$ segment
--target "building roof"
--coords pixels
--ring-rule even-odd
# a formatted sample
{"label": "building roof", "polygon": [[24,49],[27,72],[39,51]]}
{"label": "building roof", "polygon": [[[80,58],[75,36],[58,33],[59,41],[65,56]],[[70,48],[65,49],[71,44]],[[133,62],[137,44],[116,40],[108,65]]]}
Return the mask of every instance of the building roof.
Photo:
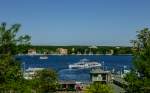
{"label": "building roof", "polygon": [[63,80],[59,81],[59,84],[76,84],[76,81],[72,80]]}
{"label": "building roof", "polygon": [[96,69],[93,69],[89,72],[92,74],[106,74],[111,72],[109,71],[105,71],[99,68],[94,68]]}

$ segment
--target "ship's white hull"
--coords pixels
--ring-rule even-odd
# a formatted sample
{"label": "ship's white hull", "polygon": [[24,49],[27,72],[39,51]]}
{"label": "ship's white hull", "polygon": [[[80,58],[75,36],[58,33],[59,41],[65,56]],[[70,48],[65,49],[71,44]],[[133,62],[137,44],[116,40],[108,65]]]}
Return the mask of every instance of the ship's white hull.
{"label": "ship's white hull", "polygon": [[69,69],[85,69],[92,68],[101,67],[101,65],[90,66],[82,65],[84,66],[74,65],[69,65]]}
{"label": "ship's white hull", "polygon": [[101,67],[101,64],[97,62],[91,62],[86,60],[88,59],[84,59],[78,62],[79,63],[70,64],[69,67],[71,69],[85,69],[90,68]]}

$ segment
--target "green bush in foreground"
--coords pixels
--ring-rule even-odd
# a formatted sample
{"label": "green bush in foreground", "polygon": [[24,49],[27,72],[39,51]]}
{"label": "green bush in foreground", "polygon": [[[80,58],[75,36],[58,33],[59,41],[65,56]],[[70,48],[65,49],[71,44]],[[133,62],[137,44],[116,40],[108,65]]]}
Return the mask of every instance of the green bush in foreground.
{"label": "green bush in foreground", "polygon": [[45,69],[41,71],[39,71],[37,72],[35,77],[31,80],[32,83],[31,84],[32,88],[37,92],[43,93],[47,93],[56,91],[57,87],[58,87],[57,80],[57,76],[56,72],[50,69]]}
{"label": "green bush in foreground", "polygon": [[85,92],[86,93],[113,93],[112,90],[112,89],[109,85],[98,83],[100,82],[96,82],[92,84],[88,87],[87,88]]}

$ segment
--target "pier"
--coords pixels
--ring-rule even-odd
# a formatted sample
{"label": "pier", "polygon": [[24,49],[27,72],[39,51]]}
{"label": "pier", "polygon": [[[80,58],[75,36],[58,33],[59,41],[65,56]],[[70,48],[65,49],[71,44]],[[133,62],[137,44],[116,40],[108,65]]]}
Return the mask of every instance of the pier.
{"label": "pier", "polygon": [[126,88],[128,84],[125,80],[118,75],[113,75],[114,79],[113,78],[113,83],[123,88]]}

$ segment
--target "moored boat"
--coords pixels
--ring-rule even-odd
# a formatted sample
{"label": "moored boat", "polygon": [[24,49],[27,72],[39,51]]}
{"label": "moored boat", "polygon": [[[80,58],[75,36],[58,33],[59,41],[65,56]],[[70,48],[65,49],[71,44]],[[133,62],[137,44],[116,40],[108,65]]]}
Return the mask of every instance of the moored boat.
{"label": "moored boat", "polygon": [[95,61],[90,61],[87,59],[81,59],[79,62],[72,64],[69,65],[69,68],[72,69],[83,69],[90,68],[101,67],[101,64]]}
{"label": "moored boat", "polygon": [[48,56],[40,56],[40,59],[48,59]]}

